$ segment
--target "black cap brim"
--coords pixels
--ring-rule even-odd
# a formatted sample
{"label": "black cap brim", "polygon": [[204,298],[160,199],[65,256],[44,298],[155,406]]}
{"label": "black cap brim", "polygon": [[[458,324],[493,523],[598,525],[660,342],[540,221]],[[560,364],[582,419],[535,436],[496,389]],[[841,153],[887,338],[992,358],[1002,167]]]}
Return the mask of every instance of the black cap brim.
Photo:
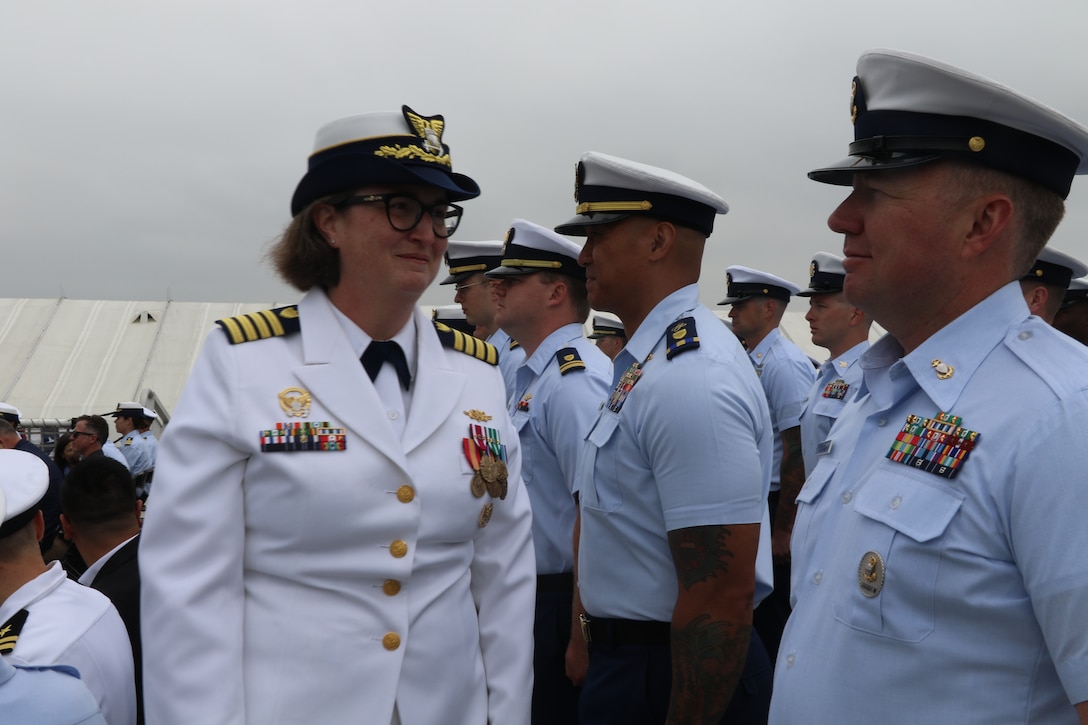
{"label": "black cap brim", "polygon": [[595,213],[586,215],[578,215],[563,224],[554,227],[554,232],[569,236],[586,236],[585,227],[613,223],[628,218],[630,214],[620,213]]}
{"label": "black cap brim", "polygon": [[945,158],[939,155],[890,154],[882,158],[860,157],[849,157],[833,165],[808,172],[808,178],[821,183],[843,186],[851,186],[853,182],[853,174],[858,173],[886,171],[915,167],[933,162]]}
{"label": "black cap brim", "polygon": [[445,191],[449,202],[461,201],[479,196],[480,190],[476,182],[466,175],[446,171],[430,166],[406,164],[365,153],[340,155],[314,167],[300,181],[291,200],[291,212],[294,217],[310,204],[322,197],[364,186],[378,184],[397,184],[434,186]]}

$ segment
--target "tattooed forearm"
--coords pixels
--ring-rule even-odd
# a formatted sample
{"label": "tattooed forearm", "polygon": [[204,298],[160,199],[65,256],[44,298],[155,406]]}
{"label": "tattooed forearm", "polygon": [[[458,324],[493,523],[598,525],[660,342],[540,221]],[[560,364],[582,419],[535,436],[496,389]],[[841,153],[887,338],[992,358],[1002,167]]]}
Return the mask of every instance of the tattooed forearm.
{"label": "tattooed forearm", "polygon": [[727,526],[704,526],[680,529],[670,532],[668,538],[675,567],[680,585],[686,589],[697,583],[704,582],[715,576],[729,572],[729,562],[735,555],[728,547],[731,532]]}
{"label": "tattooed forearm", "polygon": [[682,627],[672,628],[672,694],[667,721],[668,725],[679,725],[683,723],[717,723],[726,709],[742,674],[749,644],[751,627],[747,625],[738,626],[729,622],[712,620],[708,614],[701,614]]}
{"label": "tattooed forearm", "polygon": [[780,495],[775,524],[776,528],[791,531],[796,513],[796,500],[805,481],[800,431],[799,426],[782,431],[783,456],[780,468]]}

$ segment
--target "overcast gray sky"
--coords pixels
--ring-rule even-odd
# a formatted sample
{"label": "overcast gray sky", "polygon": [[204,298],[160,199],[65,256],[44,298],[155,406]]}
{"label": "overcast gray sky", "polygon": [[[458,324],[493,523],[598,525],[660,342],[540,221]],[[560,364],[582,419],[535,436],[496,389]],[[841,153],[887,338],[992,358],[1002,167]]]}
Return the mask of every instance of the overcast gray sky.
{"label": "overcast gray sky", "polygon": [[[0,296],[154,300],[288,302],[300,296],[277,279],[261,256],[288,220],[289,202],[319,126],[336,117],[409,105],[424,115],[443,114],[455,169],[477,179],[484,194],[467,204],[459,239],[499,239],[516,216],[551,227],[573,214],[573,168],[582,151],[596,150],[668,168],[716,189],[732,206],[709,241],[702,279],[703,301],[712,305],[724,297],[724,268],[731,263],[762,268],[802,284],[814,251],[841,251],[841,241],[824,223],[846,191],[806,180],[806,171],[844,157],[851,134],[847,108],[856,59],[865,48],[884,47],[914,51],[992,77],[1088,124],[1088,4],[1081,0],[915,0],[911,2],[669,0],[547,0],[530,4],[512,1],[187,0],[183,3],[55,0],[5,3],[0,11],[3,101],[0,105]],[[1075,180],[1065,221],[1051,242],[1055,247],[1088,261],[1088,181]],[[434,284],[422,300],[426,304],[450,303],[453,291]]]}

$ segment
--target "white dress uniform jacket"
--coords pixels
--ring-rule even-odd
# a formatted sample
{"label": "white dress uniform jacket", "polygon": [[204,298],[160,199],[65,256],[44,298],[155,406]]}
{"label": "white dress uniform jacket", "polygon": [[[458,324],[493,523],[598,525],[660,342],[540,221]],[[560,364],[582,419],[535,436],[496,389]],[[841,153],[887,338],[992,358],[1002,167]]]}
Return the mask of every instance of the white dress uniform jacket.
{"label": "white dress uniform jacket", "polygon": [[[411,405],[402,438],[397,437],[324,292],[312,290],[297,306],[300,331],[231,346],[220,330],[211,333],[160,446],[153,505],[146,520],[140,553],[146,705],[148,723],[391,723],[430,725],[438,723],[529,723],[535,579],[529,501],[521,483],[519,440],[505,412],[504,389],[498,369],[442,344],[431,321],[416,310],[417,358]],[[480,424],[496,430],[508,452],[509,490],[505,499],[472,495],[473,471],[462,444],[477,411],[494,418]],[[345,451],[261,452],[261,432],[292,420],[344,429]],[[306,417],[287,417],[280,392],[308,405]]]}

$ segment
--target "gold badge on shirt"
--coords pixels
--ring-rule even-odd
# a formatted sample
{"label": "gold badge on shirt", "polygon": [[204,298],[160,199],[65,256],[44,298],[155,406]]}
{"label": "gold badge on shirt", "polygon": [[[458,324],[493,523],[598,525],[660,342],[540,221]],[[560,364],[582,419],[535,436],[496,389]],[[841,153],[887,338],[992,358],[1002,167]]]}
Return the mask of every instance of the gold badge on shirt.
{"label": "gold badge on shirt", "polygon": [[310,393],[304,389],[295,387],[289,387],[281,391],[278,395],[280,406],[288,416],[305,418],[309,415],[312,402],[312,397]]}
{"label": "gold badge on shirt", "polygon": [[883,558],[878,552],[868,551],[862,557],[858,569],[858,584],[863,595],[869,598],[875,598],[881,591],[885,581],[885,563]]}

